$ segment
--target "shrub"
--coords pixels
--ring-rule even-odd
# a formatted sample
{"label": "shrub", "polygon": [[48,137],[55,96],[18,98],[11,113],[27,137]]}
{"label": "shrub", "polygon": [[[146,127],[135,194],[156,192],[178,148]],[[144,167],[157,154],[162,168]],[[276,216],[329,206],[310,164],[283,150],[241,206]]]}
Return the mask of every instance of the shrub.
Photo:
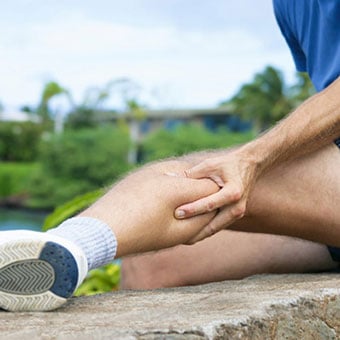
{"label": "shrub", "polygon": [[42,230],[46,231],[59,225],[65,220],[70,217],[75,215],[82,210],[83,210],[89,206],[102,196],[106,192],[100,189],[98,190],[92,191],[82,195],[76,197],[62,205],[57,207],[53,212],[46,217]]}
{"label": "shrub", "polygon": [[179,156],[191,152],[203,150],[225,148],[230,146],[247,142],[254,138],[253,132],[241,133],[230,132],[226,130],[220,130],[216,132],[211,132],[203,127],[193,124],[189,124],[187,125],[182,125],[173,130],[167,130],[161,129],[149,135],[142,144],[143,156],[145,161],[149,161],[174,156]]}
{"label": "shrub", "polygon": [[68,131],[61,135],[55,136],[49,140],[44,142],[41,147],[40,156],[41,168],[39,173],[35,177],[31,185],[31,192],[33,196],[30,202],[31,206],[50,207],[54,207],[61,204],[75,196],[91,191],[110,184],[130,168],[127,162],[127,156],[129,145],[129,138],[127,132],[121,129],[110,127],[102,127],[102,128]]}
{"label": "shrub", "polygon": [[38,166],[36,163],[0,163],[0,197],[5,198],[10,196],[23,194],[27,194],[28,190],[28,184],[34,172],[37,170]]}
{"label": "shrub", "polygon": [[91,270],[84,281],[79,287],[74,294],[76,296],[101,294],[107,292],[118,289],[120,281],[120,266],[116,263],[111,263],[96,269]]}
{"label": "shrub", "polygon": [[36,160],[38,152],[38,146],[43,130],[41,125],[31,122],[1,122],[0,127],[0,160],[5,161],[9,161],[28,162]]}

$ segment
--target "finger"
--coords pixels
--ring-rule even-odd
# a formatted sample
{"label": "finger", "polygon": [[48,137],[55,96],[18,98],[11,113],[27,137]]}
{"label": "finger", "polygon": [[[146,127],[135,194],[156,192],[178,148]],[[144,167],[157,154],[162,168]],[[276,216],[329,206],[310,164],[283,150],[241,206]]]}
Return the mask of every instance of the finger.
{"label": "finger", "polygon": [[189,243],[193,244],[212,236],[218,232],[224,229],[224,218],[219,214],[207,225],[192,239],[191,239]]}
{"label": "finger", "polygon": [[213,159],[209,159],[202,162],[191,168],[184,171],[185,175],[189,178],[195,179],[199,179],[204,178],[209,176],[214,169],[215,171],[215,163]]}
{"label": "finger", "polygon": [[211,221],[193,238],[187,244],[193,244],[206,238],[211,236],[224,229],[228,226],[232,224],[237,220],[243,217],[245,212],[244,203],[240,204],[237,204],[231,207],[225,209],[215,216],[215,218]]}
{"label": "finger", "polygon": [[223,206],[231,204],[236,202],[240,200],[242,196],[241,191],[236,189],[230,185],[231,186],[226,186],[216,193],[191,203],[186,204],[179,207],[175,210],[175,217],[179,219],[187,218],[195,216],[201,214],[213,211]]}

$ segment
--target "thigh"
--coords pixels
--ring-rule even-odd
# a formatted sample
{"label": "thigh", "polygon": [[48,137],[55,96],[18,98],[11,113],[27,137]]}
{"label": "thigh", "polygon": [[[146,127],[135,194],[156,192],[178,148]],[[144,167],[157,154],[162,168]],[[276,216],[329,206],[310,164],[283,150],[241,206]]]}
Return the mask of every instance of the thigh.
{"label": "thigh", "polygon": [[308,241],[283,236],[230,231],[226,230],[219,233],[194,245],[188,246],[181,246],[147,254],[124,258],[122,262],[122,288],[129,289],[146,289],[198,284],[231,279],[240,279],[250,275],[265,273],[282,273],[326,271],[337,267],[337,263],[333,262],[325,246]]}
{"label": "thigh", "polygon": [[235,224],[234,229],[256,232],[262,232],[294,236],[330,245],[340,246],[340,151],[336,146],[330,145],[310,155],[283,165],[266,174],[256,185],[248,204],[246,217]]}

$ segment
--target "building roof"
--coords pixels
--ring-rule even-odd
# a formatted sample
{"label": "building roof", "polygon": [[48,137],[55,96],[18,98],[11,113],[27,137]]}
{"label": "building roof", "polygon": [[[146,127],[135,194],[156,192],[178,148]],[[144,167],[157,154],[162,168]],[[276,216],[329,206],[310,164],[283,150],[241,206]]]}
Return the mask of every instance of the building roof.
{"label": "building roof", "polygon": [[[188,119],[198,117],[208,116],[227,115],[231,115],[232,113],[229,107],[225,106],[224,107],[201,109],[170,109],[156,110],[142,109],[141,114],[143,118],[152,119]],[[132,119],[136,118],[136,114],[132,112],[119,113],[111,111],[98,111],[96,114],[98,120],[115,120],[123,117],[128,119]]]}
{"label": "building roof", "polygon": [[12,108],[6,108],[4,111],[0,112],[0,121],[9,121],[16,122],[33,121],[35,122],[36,121],[35,117],[34,117],[28,113]]}

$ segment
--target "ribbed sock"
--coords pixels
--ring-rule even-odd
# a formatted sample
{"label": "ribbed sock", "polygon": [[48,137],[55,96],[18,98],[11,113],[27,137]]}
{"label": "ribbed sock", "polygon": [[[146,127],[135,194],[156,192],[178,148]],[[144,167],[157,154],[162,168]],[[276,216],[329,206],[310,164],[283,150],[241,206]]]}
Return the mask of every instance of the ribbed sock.
{"label": "ribbed sock", "polygon": [[89,270],[106,264],[112,261],[116,255],[117,245],[117,240],[113,232],[107,224],[97,219],[89,217],[74,217],[65,221],[56,228],[48,231],[49,232],[64,238],[73,242],[83,250],[87,258]]}

